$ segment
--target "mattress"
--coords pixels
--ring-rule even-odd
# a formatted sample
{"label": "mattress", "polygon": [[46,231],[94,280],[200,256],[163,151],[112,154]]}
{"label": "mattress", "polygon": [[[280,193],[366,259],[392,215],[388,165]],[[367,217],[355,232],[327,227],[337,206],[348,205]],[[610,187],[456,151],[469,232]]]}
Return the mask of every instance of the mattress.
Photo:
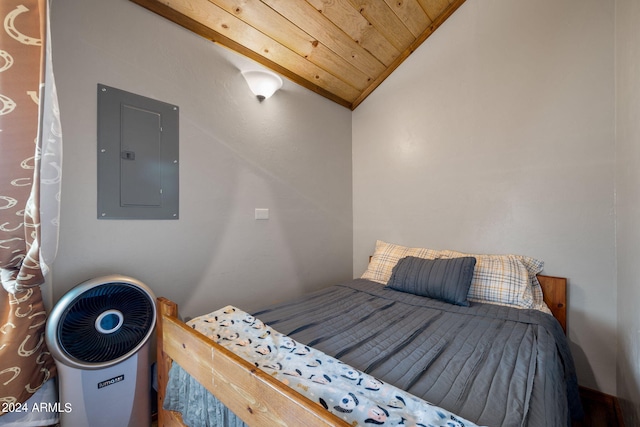
{"label": "mattress", "polygon": [[[258,310],[253,315],[276,330],[385,382],[480,425],[495,426],[569,426],[571,417],[581,416],[575,369],[566,338],[558,322],[550,315],[534,310],[525,310],[488,304],[473,303],[470,307],[463,307],[389,289],[377,283],[361,279],[330,287],[295,300]],[[223,421],[231,426],[240,422],[214,403],[194,410],[193,401],[209,400],[206,391],[199,390],[176,365],[170,375],[165,408],[202,416],[207,412],[213,426]]]}

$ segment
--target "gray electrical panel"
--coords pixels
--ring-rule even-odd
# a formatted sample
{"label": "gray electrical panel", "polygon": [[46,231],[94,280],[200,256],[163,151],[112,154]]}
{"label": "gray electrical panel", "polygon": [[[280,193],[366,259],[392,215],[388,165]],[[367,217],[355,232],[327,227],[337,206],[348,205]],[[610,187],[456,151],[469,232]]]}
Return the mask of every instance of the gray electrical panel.
{"label": "gray electrical panel", "polygon": [[179,196],[178,191],[179,166],[178,157],[179,152],[178,135],[179,111],[177,106],[99,84],[98,93],[98,219],[178,219]]}

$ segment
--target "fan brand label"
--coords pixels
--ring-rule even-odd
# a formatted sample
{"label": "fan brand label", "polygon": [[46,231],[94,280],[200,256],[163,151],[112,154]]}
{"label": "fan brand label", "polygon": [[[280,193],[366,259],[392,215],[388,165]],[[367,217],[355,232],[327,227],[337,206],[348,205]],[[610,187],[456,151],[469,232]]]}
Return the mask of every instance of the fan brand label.
{"label": "fan brand label", "polygon": [[98,389],[100,389],[114,384],[120,382],[124,380],[124,375],[119,375],[119,376],[103,381],[98,383]]}

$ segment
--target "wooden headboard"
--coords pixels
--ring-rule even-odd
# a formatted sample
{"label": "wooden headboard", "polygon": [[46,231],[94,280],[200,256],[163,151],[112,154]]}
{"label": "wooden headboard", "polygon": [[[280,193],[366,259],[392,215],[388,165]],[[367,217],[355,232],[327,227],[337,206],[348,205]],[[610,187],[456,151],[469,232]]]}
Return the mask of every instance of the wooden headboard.
{"label": "wooden headboard", "polygon": [[566,333],[567,291],[567,278],[539,275],[537,277],[542,289],[545,302]]}

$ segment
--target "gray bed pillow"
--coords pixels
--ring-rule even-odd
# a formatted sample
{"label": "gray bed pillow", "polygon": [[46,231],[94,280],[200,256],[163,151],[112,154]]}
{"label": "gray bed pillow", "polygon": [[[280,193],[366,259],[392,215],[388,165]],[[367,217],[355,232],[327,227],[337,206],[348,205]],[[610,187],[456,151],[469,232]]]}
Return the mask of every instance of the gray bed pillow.
{"label": "gray bed pillow", "polygon": [[408,256],[400,260],[393,269],[391,277],[387,283],[387,287],[396,290],[435,299],[462,306],[470,306],[467,296],[471,283],[477,258],[471,257],[465,257],[446,259],[426,259]]}

